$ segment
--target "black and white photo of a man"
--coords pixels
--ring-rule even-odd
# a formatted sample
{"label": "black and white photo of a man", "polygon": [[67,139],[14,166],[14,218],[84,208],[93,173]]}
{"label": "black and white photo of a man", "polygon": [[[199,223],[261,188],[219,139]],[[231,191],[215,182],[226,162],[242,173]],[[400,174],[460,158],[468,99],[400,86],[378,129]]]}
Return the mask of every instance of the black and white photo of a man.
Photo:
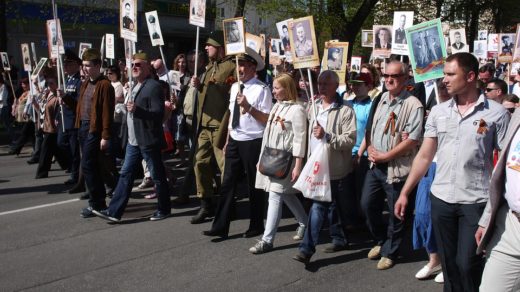
{"label": "black and white photo of a man", "polygon": [[226,22],[226,29],[227,43],[229,44],[231,43],[235,43],[243,41],[241,35],[238,25],[236,21],[229,21],[231,22]]}
{"label": "black and white photo of a man", "polygon": [[463,49],[465,46],[465,45],[462,41],[462,36],[460,32],[458,31],[457,30],[454,34],[454,41],[452,44],[452,48],[458,51],[463,50]]}
{"label": "black and white photo of a man", "polygon": [[295,51],[296,57],[302,57],[309,56],[313,54],[313,46],[312,42],[308,37],[306,30],[305,30],[303,22],[300,22],[296,24],[295,33],[296,31],[296,40],[294,45],[295,47]]}
{"label": "black and white photo of a man", "polygon": [[128,2],[127,1],[124,5],[124,15],[122,21],[123,29],[128,29],[126,30],[134,31],[135,26],[132,14],[132,7],[130,3]]}
{"label": "black and white photo of a man", "polygon": [[399,19],[399,26],[395,31],[395,43],[398,44],[405,44],[407,43],[405,35],[405,29],[406,19],[406,15],[404,14],[402,14]]}
{"label": "black and white photo of a man", "polygon": [[160,39],[161,37],[157,31],[156,26],[156,20],[154,16],[149,14],[148,21],[150,24],[151,35],[152,39]]}
{"label": "black and white photo of a man", "polygon": [[10,70],[10,66],[8,57],[7,53],[3,52],[1,53],[0,54],[2,63],[2,67],[5,71],[9,71]]}

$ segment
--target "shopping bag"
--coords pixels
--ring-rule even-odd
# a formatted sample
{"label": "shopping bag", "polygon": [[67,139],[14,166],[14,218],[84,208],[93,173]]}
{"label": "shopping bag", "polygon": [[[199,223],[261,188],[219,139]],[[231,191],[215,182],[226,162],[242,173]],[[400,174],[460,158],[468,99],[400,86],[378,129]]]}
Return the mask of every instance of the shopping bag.
{"label": "shopping bag", "polygon": [[298,179],[293,187],[301,191],[304,197],[317,201],[328,202],[332,201],[331,195],[329,166],[328,155],[328,150],[324,141],[320,142],[307,161]]}

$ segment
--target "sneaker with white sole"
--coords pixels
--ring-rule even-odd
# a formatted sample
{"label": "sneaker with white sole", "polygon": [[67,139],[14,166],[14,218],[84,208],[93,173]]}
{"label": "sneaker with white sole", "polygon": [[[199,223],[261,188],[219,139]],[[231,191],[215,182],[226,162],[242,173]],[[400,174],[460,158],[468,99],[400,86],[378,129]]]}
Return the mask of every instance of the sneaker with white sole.
{"label": "sneaker with white sole", "polygon": [[143,189],[148,188],[154,186],[154,183],[151,177],[144,177],[141,183],[137,188],[139,189]]}
{"label": "sneaker with white sole", "polygon": [[444,283],[444,281],[443,272],[439,273],[435,278],[434,281],[437,283]]}
{"label": "sneaker with white sole", "polygon": [[436,266],[432,268],[431,268],[427,265],[426,265],[421,269],[419,270],[415,276],[416,278],[421,280],[430,278],[433,275],[440,271],[441,271],[442,268],[440,264]]}
{"label": "sneaker with white sole", "polygon": [[306,227],[303,225],[299,225],[296,231],[296,235],[293,236],[293,240],[298,241],[303,240],[305,232]]}
{"label": "sneaker with white sole", "polygon": [[272,250],[273,249],[273,245],[272,244],[262,240],[259,240],[254,246],[249,249],[250,252],[254,254],[260,254],[265,253]]}

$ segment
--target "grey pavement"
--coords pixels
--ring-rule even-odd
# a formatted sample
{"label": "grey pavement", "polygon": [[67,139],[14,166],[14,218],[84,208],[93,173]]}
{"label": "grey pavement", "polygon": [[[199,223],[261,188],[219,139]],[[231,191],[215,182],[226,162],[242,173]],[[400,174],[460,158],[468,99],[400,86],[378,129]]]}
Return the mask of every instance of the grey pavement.
{"label": "grey pavement", "polygon": [[112,224],[98,218],[81,219],[78,212],[88,204],[65,192],[69,188],[62,183],[69,177],[54,164],[48,178],[34,180],[36,166],[25,164],[31,149],[25,148],[20,157],[7,156],[7,146],[0,146],[0,291],[401,291],[441,291],[443,287],[432,280],[419,281],[414,278],[415,273],[426,263],[426,252],[411,250],[410,238],[406,240],[399,263],[391,270],[381,271],[376,270],[377,261],[370,261],[365,257],[372,245],[366,232],[353,233],[351,249],[333,254],[322,253],[328,235],[323,231],[324,242],[317,247],[317,252],[307,267],[291,259],[297,251],[298,242],[291,240],[297,226],[289,214],[283,218],[275,242],[275,250],[262,255],[251,255],[248,250],[257,240],[241,238],[241,234],[247,227],[247,199],[239,202],[238,220],[232,222],[229,240],[215,242],[200,233],[210,228],[210,223],[191,225],[188,220],[196,211],[196,203],[173,211],[173,217],[152,223],[147,217],[154,211],[155,201],[143,199],[144,192],[134,193],[121,224]]}

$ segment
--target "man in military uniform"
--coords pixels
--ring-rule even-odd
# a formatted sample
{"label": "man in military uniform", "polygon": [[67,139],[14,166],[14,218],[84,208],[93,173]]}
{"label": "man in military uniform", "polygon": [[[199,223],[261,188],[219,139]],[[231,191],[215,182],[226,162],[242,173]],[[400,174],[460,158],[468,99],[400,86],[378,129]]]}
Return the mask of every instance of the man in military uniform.
{"label": "man in military uniform", "polygon": [[296,29],[297,39],[295,42],[295,51],[296,57],[302,57],[309,56],[313,54],[313,48],[312,41],[307,39],[306,37],[306,33],[302,23],[301,22],[296,25]]}
{"label": "man in military uniform", "polygon": [[131,7],[130,3],[126,2],[124,6],[125,11],[125,15],[124,15],[122,20],[123,28],[132,31],[134,31],[134,22],[131,17]]}
{"label": "man in military uniform", "polygon": [[[333,48],[329,50],[331,50],[331,54],[327,60],[328,70],[341,70],[342,60],[340,52],[341,52],[341,49],[337,48]],[[359,70],[359,66],[358,69],[356,70]]]}
{"label": "man in military uniform", "polygon": [[192,77],[191,86],[198,88],[197,111],[196,116],[198,121],[196,130],[198,134],[197,137],[197,148],[195,154],[194,167],[197,189],[197,195],[201,200],[201,207],[198,213],[192,218],[191,223],[194,224],[203,223],[206,218],[213,216],[214,210],[213,199],[214,193],[212,181],[215,175],[212,163],[212,156],[216,161],[221,173],[223,173],[224,158],[222,149],[219,146],[220,141],[225,141],[228,116],[229,92],[231,85],[236,81],[235,74],[235,64],[230,58],[225,58],[223,31],[216,31],[211,34],[206,43],[205,49],[209,59],[209,63],[204,74],[199,81],[197,76]]}
{"label": "man in military uniform", "polygon": [[[63,127],[61,118],[58,119],[58,147],[67,154],[71,163],[69,167],[70,173],[70,179],[65,182],[65,184],[73,184],[77,183],[79,176],[80,155],[79,150],[78,133],[78,129],[74,127],[75,121],[76,109],[63,104],[60,110],[63,109],[63,117],[64,125]],[[80,72],[81,59],[73,52],[68,49],[65,51],[64,62],[64,71],[66,75],[65,91],[64,94],[76,101],[78,100],[81,85]]]}

